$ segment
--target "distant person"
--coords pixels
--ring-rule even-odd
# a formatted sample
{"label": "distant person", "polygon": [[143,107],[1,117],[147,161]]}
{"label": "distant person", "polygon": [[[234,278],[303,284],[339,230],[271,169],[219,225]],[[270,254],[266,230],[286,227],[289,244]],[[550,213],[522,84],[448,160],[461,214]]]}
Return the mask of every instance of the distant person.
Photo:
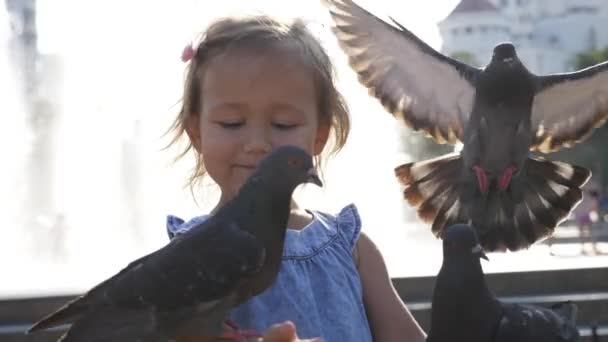
{"label": "distant person", "polygon": [[[595,222],[597,222],[599,218],[600,203],[599,202],[599,192],[596,190],[589,190],[584,194],[582,202],[575,208],[575,217],[581,238],[590,240],[592,250],[592,254],[598,254],[597,246],[592,234],[592,228]],[[588,243],[584,242],[582,244],[581,250],[583,254],[589,254],[588,250],[585,248]]]}
{"label": "distant person", "polygon": [[601,197],[600,202],[600,214],[601,218],[604,223],[608,223],[608,195],[605,194]]}

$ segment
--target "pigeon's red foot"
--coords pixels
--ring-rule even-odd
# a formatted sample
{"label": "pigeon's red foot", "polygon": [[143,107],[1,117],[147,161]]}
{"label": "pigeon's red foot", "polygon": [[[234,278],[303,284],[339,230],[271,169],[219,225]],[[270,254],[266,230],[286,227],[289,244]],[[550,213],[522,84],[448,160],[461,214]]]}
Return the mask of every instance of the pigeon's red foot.
{"label": "pigeon's red foot", "polygon": [[476,175],[480,191],[483,193],[487,193],[489,188],[489,183],[487,175],[485,171],[481,166],[477,165],[476,165],[472,167],[472,168]]}
{"label": "pigeon's red foot", "polygon": [[238,325],[234,321],[230,320],[226,320],[225,323],[228,327],[232,329],[232,331],[227,331],[223,333],[220,337],[220,339],[225,340],[229,340],[241,342],[246,342],[247,338],[261,338],[263,335],[256,331],[250,330],[243,331],[239,330]]}
{"label": "pigeon's red foot", "polygon": [[508,187],[514,174],[518,171],[517,167],[512,165],[512,166],[507,167],[504,171],[499,181],[498,185],[500,190],[506,190]]}

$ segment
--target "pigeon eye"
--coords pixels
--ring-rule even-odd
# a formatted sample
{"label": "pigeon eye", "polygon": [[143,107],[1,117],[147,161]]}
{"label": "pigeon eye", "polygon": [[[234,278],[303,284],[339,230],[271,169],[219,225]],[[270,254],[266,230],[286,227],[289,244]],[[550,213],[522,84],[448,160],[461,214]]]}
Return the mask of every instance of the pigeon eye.
{"label": "pigeon eye", "polygon": [[288,158],[287,163],[289,167],[294,168],[299,167],[301,164],[301,160],[297,158],[293,157],[289,157],[291,158]]}

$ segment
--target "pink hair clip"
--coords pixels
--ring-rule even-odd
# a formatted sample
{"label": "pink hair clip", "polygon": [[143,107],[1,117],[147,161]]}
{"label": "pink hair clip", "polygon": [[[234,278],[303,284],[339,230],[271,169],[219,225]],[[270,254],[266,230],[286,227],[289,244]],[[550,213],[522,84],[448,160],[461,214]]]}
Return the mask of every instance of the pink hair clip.
{"label": "pink hair clip", "polygon": [[181,58],[182,62],[184,62],[185,63],[189,61],[193,58],[195,54],[195,50],[191,43],[185,46],[182,52]]}

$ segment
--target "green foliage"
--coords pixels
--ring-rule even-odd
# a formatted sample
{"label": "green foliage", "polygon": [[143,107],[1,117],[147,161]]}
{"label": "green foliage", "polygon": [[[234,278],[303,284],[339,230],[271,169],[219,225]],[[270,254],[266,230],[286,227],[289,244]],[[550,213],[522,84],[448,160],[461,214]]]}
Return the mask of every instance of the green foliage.
{"label": "green foliage", "polygon": [[608,47],[601,49],[593,49],[581,52],[574,56],[574,57],[570,63],[571,67],[576,70],[586,68],[605,61],[608,61]]}
{"label": "green foliage", "polygon": [[464,51],[456,51],[450,55],[450,57],[464,63],[468,64],[472,66],[478,67],[481,65],[480,64],[475,57],[471,53]]}
{"label": "green foliage", "polygon": [[416,132],[406,127],[401,133],[404,151],[412,157],[412,161],[420,161],[440,156],[453,151],[454,146],[447,144],[438,144],[431,138],[427,137],[422,133]]}

